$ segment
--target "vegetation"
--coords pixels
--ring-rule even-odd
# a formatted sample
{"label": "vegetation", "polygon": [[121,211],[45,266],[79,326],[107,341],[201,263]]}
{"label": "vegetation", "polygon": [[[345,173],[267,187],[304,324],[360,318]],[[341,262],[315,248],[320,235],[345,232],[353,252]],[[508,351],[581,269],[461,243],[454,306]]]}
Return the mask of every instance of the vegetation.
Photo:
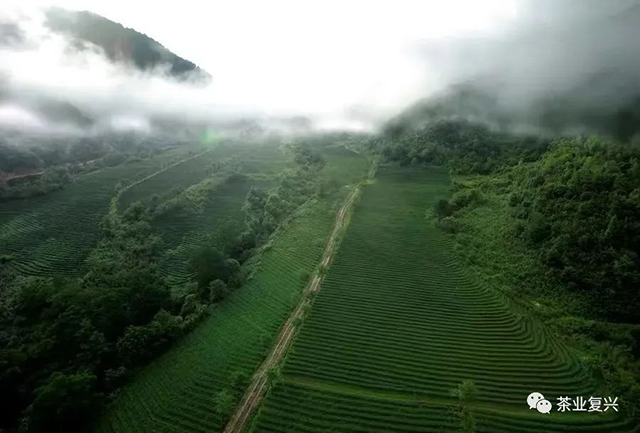
{"label": "vegetation", "polygon": [[281,173],[278,186],[272,192],[253,187],[249,191],[244,208],[246,229],[241,235],[238,244],[233,251],[233,255],[241,261],[245,260],[254,252],[255,248],[264,244],[279,225],[285,221],[292,213],[297,208],[314,196],[318,179],[318,173],[324,165],[324,160],[316,150],[312,150],[309,146],[298,145],[289,147],[296,165],[294,169],[286,170]]}
{"label": "vegetation", "polygon": [[313,241],[328,236],[333,217],[327,208],[317,207],[292,223],[288,230],[275,240],[271,249],[252,259],[243,267],[248,280],[241,289],[230,292],[225,300],[216,305],[198,327],[134,378],[133,382],[122,390],[98,426],[98,431],[137,432],[159,432],[168,425],[175,431],[221,431],[230,414],[229,407],[233,408],[242,395],[252,373],[261,360],[290,310],[304,283],[298,279],[295,271],[302,269],[313,269],[322,252],[322,247]]}
{"label": "vegetation", "polygon": [[[12,208],[3,227],[2,288],[0,307],[0,366],[0,400],[5,406],[0,424],[3,428],[20,424],[23,431],[83,430],[94,420],[100,401],[126,383],[133,373],[163,352],[208,315],[209,305],[221,303],[251,276],[258,264],[258,256],[241,269],[241,263],[250,259],[303,203],[311,203],[324,161],[317,151],[305,146],[291,146],[290,150],[293,167],[282,172],[275,187],[268,190],[253,186],[274,184],[268,180],[256,181],[244,175],[229,174],[237,165],[233,157],[220,165],[220,155],[229,154],[224,148],[206,154],[218,155],[218,160],[186,158],[191,168],[173,164],[171,154],[162,160],[144,159],[84,175],[57,193],[21,203],[25,210]],[[184,211],[211,226],[196,225],[193,232],[200,240],[191,243],[181,261],[188,268],[187,279],[172,280],[161,266],[170,251],[158,233],[167,233],[170,217]],[[271,335],[262,328],[246,341],[254,352],[248,359],[256,363],[294,298],[290,297],[304,284],[297,271],[290,275],[292,284],[281,287],[283,295],[269,321]],[[228,385],[218,389],[216,404],[221,421],[228,416],[243,388],[251,369],[220,370]],[[39,273],[22,264],[41,259],[28,250],[33,233],[51,230],[50,254],[59,259]],[[52,241],[62,234],[55,224],[43,226],[45,214],[63,228],[61,232],[76,233],[87,238],[84,251],[81,242],[71,244],[77,259],[67,265],[78,278],[63,277],[59,262],[69,260],[69,250]],[[154,198],[153,192],[165,188],[163,179],[173,167],[184,168],[186,191]],[[66,211],[74,214],[74,226],[59,212],[42,213],[65,205],[65,197],[74,203],[84,199],[88,219],[84,223],[73,206]],[[245,224],[229,226],[224,201],[231,192],[230,206],[246,214]],[[314,252],[300,269],[312,270],[323,243],[310,241],[308,247]],[[222,322],[234,327],[245,321],[232,304]],[[126,196],[142,198],[117,213],[117,203]],[[284,282],[277,265],[273,270],[273,284]],[[44,252],[42,236],[32,239],[33,246]],[[247,294],[260,312],[259,295]],[[131,187],[127,189],[125,173],[132,173]],[[325,206],[326,223],[330,225],[331,211]],[[181,231],[177,246],[183,245],[186,232]],[[281,164],[270,156],[261,163]],[[75,412],[80,406],[87,409],[81,417]],[[106,214],[99,229],[97,219]],[[74,238],[64,235],[64,241],[73,242]],[[245,150],[234,151],[240,159]],[[66,405],[56,404],[63,398]],[[246,206],[241,204],[246,193]]]}
{"label": "vegetation", "polygon": [[472,413],[470,405],[477,396],[477,390],[473,381],[469,380],[464,381],[455,388],[452,393],[453,397],[458,398],[458,406],[456,410],[456,415],[459,417],[461,426],[465,433],[475,433],[476,429],[476,424],[475,419]]}
{"label": "vegetation", "polygon": [[381,139],[371,142],[371,148],[382,153],[387,160],[399,162],[401,166],[430,165],[448,166],[454,173],[475,174],[485,174],[493,171],[502,165],[522,161],[536,160],[548,148],[549,140],[540,137],[528,136],[521,137],[508,134],[494,132],[486,126],[463,121],[442,120],[434,123],[429,123],[418,129],[406,129],[402,126],[391,123],[385,131],[386,139]]}
{"label": "vegetation", "polygon": [[151,38],[134,30],[95,14],[85,11],[72,12],[59,8],[53,8],[48,11],[47,18],[47,24],[51,29],[71,35],[81,42],[88,42],[102,48],[111,61],[127,61],[144,71],[165,66],[171,75],[177,78],[185,78],[188,73],[197,72],[199,78],[206,81],[211,77],[204,71],[191,62],[176,55]]}
{"label": "vegetation", "polygon": [[525,306],[565,338],[579,354],[583,363],[612,392],[625,398],[628,413],[637,414],[636,402],[640,391],[638,305],[638,202],[635,198],[640,184],[636,168],[640,151],[636,147],[592,139],[559,140],[539,160],[505,167],[495,174],[457,181],[451,199],[437,204],[436,209],[442,228],[455,227],[458,252],[479,274],[521,302],[526,299]]}
{"label": "vegetation", "polygon": [[0,202],[43,195],[63,188],[71,179],[68,172],[65,168],[58,168],[37,173],[32,175],[26,175],[18,179],[12,179],[8,182],[0,183]]}
{"label": "vegetation", "polygon": [[282,368],[283,379],[268,395],[253,425],[252,432],[390,431],[531,431],[634,431],[635,421],[611,412],[598,417],[577,413],[553,415],[541,419],[523,409],[523,397],[534,388],[555,399],[559,395],[597,395],[603,392],[601,384],[592,378],[577,356],[535,320],[526,316],[519,307],[507,302],[500,292],[488,287],[466,270],[458,261],[450,238],[435,227],[425,214],[447,192],[448,176],[443,168],[413,169],[384,166],[378,170],[375,182],[365,188],[337,255]]}
{"label": "vegetation", "polygon": [[[284,364],[269,371],[271,389],[253,425],[253,432],[388,431],[539,431],[543,429],[634,432],[640,394],[640,330],[638,320],[640,270],[640,150],[636,145],[596,139],[552,139],[507,135],[468,121],[437,120],[417,127],[392,122],[382,136],[364,139],[342,136],[311,138],[280,146],[221,146],[207,152],[115,153],[76,142],[78,161],[28,148],[0,147],[10,161],[0,197],[12,205],[0,208],[0,390],[0,429],[80,431],[89,429],[105,398],[113,399],[97,429],[104,432],[221,431],[318,262],[346,187],[364,178],[369,161],[359,152],[373,152],[390,162],[365,189],[333,265],[320,271],[327,276]],[[595,417],[585,414],[539,418],[516,410],[532,389],[548,395],[620,395],[624,410]]]}
{"label": "vegetation", "polygon": [[94,406],[102,393],[108,392],[127,372],[158,352],[181,331],[182,317],[170,315],[178,307],[171,300],[169,289],[153,264],[157,251],[158,239],[151,234],[144,209],[138,205],[117,219],[106,219],[103,225],[104,238],[88,258],[89,272],[79,280],[7,276],[2,315],[2,374],[0,378],[3,404],[12,410],[3,411],[2,425],[10,425],[16,422],[14,417],[26,408],[21,422],[23,431],[43,431],[81,428],[96,411],[84,411],[79,415],[76,408]]}
{"label": "vegetation", "polygon": [[518,235],[537,252],[540,258],[568,289],[585,294],[596,307],[594,313],[607,320],[638,323],[640,307],[640,246],[640,148],[614,144],[596,139],[582,140],[560,140],[539,161],[514,168],[509,202],[518,221],[517,227]]}
{"label": "vegetation", "polygon": [[91,250],[100,239],[101,233],[99,226],[102,217],[109,212],[112,196],[121,185],[132,182],[139,176],[146,176],[158,170],[165,164],[180,156],[182,152],[170,151],[162,154],[76,176],[61,189],[39,196],[2,203],[0,207],[0,252],[11,255],[10,269],[21,275],[50,277],[61,276],[80,276],[87,271],[85,260]]}
{"label": "vegetation", "polygon": [[[174,431],[221,431],[242,394],[252,373],[264,357],[307,281],[299,275],[309,275],[317,265],[334,221],[333,199],[342,199],[344,192],[337,191],[314,200],[327,168],[343,181],[357,175],[353,171],[366,174],[367,160],[353,152],[341,157],[329,157],[317,144],[311,148],[322,153],[312,158],[315,162],[298,158],[297,168],[284,172],[280,177],[278,185],[269,190],[254,188],[247,195],[245,206],[245,230],[241,237],[240,247],[230,249],[244,260],[241,270],[244,285],[240,290],[230,291],[224,301],[218,304],[198,328],[136,377],[132,384],[124,389],[99,425],[99,432],[158,431],[168,426]],[[269,236],[274,222],[281,227]],[[213,284],[220,289],[224,286],[214,279]],[[276,195],[280,200],[276,208],[274,202]],[[339,163],[340,169],[333,167],[332,162]],[[155,401],[149,412],[149,408],[148,401]],[[321,160],[329,161],[320,168]],[[252,239],[256,243],[249,244],[246,239]],[[292,150],[294,159],[298,148]]]}

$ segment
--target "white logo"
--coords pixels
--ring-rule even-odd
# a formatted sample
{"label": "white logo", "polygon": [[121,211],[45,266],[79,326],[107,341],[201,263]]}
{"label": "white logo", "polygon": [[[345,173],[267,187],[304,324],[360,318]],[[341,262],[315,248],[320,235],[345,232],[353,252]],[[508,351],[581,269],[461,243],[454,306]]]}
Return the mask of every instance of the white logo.
{"label": "white logo", "polygon": [[550,413],[551,409],[552,409],[552,405],[550,401],[544,398],[543,394],[536,392],[532,392],[527,398],[527,403],[530,409],[535,409],[539,411],[537,412],[544,413]]}
{"label": "white logo", "polygon": [[543,399],[537,402],[536,409],[541,413],[546,413],[546,414],[550,413],[551,409],[552,409],[552,405],[550,401],[545,399]]}
{"label": "white logo", "polygon": [[529,406],[530,409],[536,409],[537,404],[540,400],[544,400],[544,396],[541,393],[537,392],[532,392],[527,398],[527,402]]}
{"label": "white logo", "polygon": [[[587,399],[581,396],[572,399],[568,396],[561,396],[557,398],[557,412],[607,412],[610,408],[614,411],[618,412],[618,397],[604,397],[592,396]],[[551,412],[554,405],[539,392],[533,392],[527,396],[527,403],[530,409],[536,409],[539,413],[547,414]]]}

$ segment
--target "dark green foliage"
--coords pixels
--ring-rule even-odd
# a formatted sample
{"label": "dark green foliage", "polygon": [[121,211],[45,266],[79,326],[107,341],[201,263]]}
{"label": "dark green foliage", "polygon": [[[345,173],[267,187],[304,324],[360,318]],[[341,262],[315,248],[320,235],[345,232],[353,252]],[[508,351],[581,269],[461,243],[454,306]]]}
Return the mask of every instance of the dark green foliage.
{"label": "dark green foliage", "polygon": [[450,233],[454,233],[458,231],[458,224],[454,217],[459,211],[471,205],[475,205],[482,202],[482,194],[478,189],[464,188],[456,191],[452,196],[450,200],[440,199],[436,204],[434,208],[438,221],[437,223],[440,228]]}
{"label": "dark green foliage", "polygon": [[510,203],[515,213],[524,223],[523,238],[539,251],[540,257],[567,286],[589,296],[603,316],[611,320],[637,322],[640,305],[640,231],[640,149],[627,145],[620,145],[595,139],[583,140],[561,140],[536,163],[516,167],[513,174],[514,182]]}
{"label": "dark green foliage", "polygon": [[472,205],[476,205],[481,203],[483,199],[482,194],[480,190],[476,188],[467,188],[454,192],[450,200],[451,206],[455,209],[460,209]]}
{"label": "dark green foliage", "polygon": [[448,165],[455,173],[470,173],[483,174],[492,172],[502,165],[515,161],[535,159],[547,146],[547,140],[525,136],[516,136],[494,132],[482,125],[459,121],[438,121],[416,129],[399,129],[390,125],[387,129],[386,133],[390,140],[383,144],[381,150],[383,156],[389,160],[398,162],[402,165]]}
{"label": "dark green foliage", "polygon": [[454,208],[446,199],[440,199],[436,204],[435,209],[436,215],[440,218],[444,218],[448,217],[452,215],[455,209]]}
{"label": "dark green foliage", "polygon": [[[490,282],[499,279],[512,288],[515,301],[535,305],[534,310],[581,352],[585,366],[613,393],[625,400],[628,413],[637,415],[637,402],[640,395],[640,366],[638,359],[640,262],[638,258],[640,243],[640,148],[631,144],[619,144],[593,138],[559,140],[537,161],[506,166],[501,172],[457,182],[450,203],[456,202],[452,215],[438,221],[452,220],[460,231],[461,252]],[[480,199],[467,200],[463,197],[476,197]],[[485,197],[491,198],[485,206]]]}
{"label": "dark green foliage", "polygon": [[243,283],[241,271],[241,267],[240,263],[236,260],[232,258],[225,260],[224,264],[227,275],[227,283],[232,287],[240,287]]}
{"label": "dark green foliage", "polygon": [[218,278],[225,279],[226,271],[224,263],[225,257],[217,250],[211,246],[202,246],[195,254],[191,264],[195,274],[195,279],[199,287],[203,288],[207,287],[210,282]]}
{"label": "dark green foliage", "polygon": [[[230,255],[237,250],[235,239],[238,231],[225,230],[225,223],[215,227],[192,260],[195,283],[170,286],[158,264],[164,252],[163,239],[154,233],[153,218],[162,202],[162,197],[151,197],[146,204],[137,201],[120,214],[113,207],[101,224],[102,237],[86,259],[86,273],[79,279],[21,277],[8,273],[14,262],[12,255],[3,255],[0,261],[0,404],[3,408],[0,417],[0,429],[16,429],[22,416],[25,432],[49,431],[48,426],[60,431],[89,431],[97,409],[87,409],[82,415],[69,420],[66,407],[87,408],[118,389],[141,367],[167,349],[172,342],[192,329],[207,314],[210,303],[223,301],[230,291],[242,285],[244,277],[238,260]],[[302,147],[294,156],[298,167],[282,173],[278,186],[272,190],[252,189],[247,196],[245,238],[249,239],[241,257],[247,258],[301,205],[313,197],[322,160],[315,152]],[[246,374],[225,387],[236,402],[248,378]],[[244,175],[231,175],[224,184],[242,184],[247,180]],[[226,397],[221,395],[219,407],[221,414],[227,414],[230,406]],[[51,403],[55,398],[66,399],[59,412],[53,411]],[[99,165],[124,164],[121,157],[104,159]],[[149,175],[140,171],[139,178]]]}
{"label": "dark green foliage", "polygon": [[207,299],[210,303],[219,301],[223,299],[228,295],[229,291],[226,283],[219,279],[217,279],[210,282],[208,286],[206,291]]}
{"label": "dark green foliage", "polygon": [[273,190],[269,191],[253,187],[249,190],[244,207],[246,229],[241,235],[232,251],[232,256],[244,262],[252,253],[255,248],[264,244],[279,225],[300,206],[310,199],[315,194],[319,192],[318,183],[318,173],[326,163],[320,154],[307,145],[292,145],[288,147],[292,151],[294,161],[297,165],[296,169],[283,171],[280,176],[279,186]]}
{"label": "dark green foliage", "polygon": [[183,305],[182,305],[180,314],[184,317],[186,317],[196,312],[200,304],[199,298],[194,292],[185,296],[184,299]]}
{"label": "dark green foliage", "polygon": [[23,427],[26,432],[86,430],[86,425],[96,413],[94,406],[102,393],[122,382],[127,370],[122,367],[135,369],[159,353],[181,333],[182,318],[170,314],[176,307],[171,299],[169,288],[155,266],[159,240],[151,233],[146,209],[137,203],[119,218],[111,216],[104,220],[104,236],[89,258],[89,272],[80,280],[3,276],[3,291],[0,306],[0,404],[13,410],[1,412],[0,428],[14,426],[21,411],[25,416]]}
{"label": "dark green foliage", "polygon": [[[640,217],[640,150],[637,146],[617,144],[594,139],[561,139],[543,153],[547,146],[545,141],[525,140],[498,135],[481,126],[449,121],[429,124],[419,131],[391,129],[390,133],[398,134],[398,140],[381,149],[386,158],[410,165],[415,158],[420,163],[450,166],[454,171],[464,173],[490,173],[500,166],[505,173],[497,178],[492,186],[508,191],[513,213],[521,221],[514,230],[534,248],[549,270],[564,282],[566,287],[587,296],[605,318],[612,320],[638,322],[640,302]],[[434,209],[442,229],[451,232],[459,230],[454,218],[460,210],[480,204],[483,199],[480,189],[463,188],[454,192],[450,200],[439,200]]]}
{"label": "dark green foliage", "polygon": [[41,172],[37,172],[30,175],[25,175],[22,177],[14,178],[5,183],[0,183],[0,201],[33,197],[46,194],[53,191],[63,188],[71,179],[67,170],[63,168],[56,168]]}
{"label": "dark green foliage", "polygon": [[55,372],[45,384],[37,389],[35,400],[27,410],[27,416],[21,428],[25,431],[79,431],[91,418],[93,413],[97,408],[98,400],[93,392],[97,378],[92,373],[76,373],[66,374]]}
{"label": "dark green foliage", "polygon": [[294,148],[295,155],[294,160],[298,165],[302,167],[323,166],[325,162],[321,154],[308,145],[299,145]]}
{"label": "dark green foliage", "polygon": [[80,42],[89,42],[101,47],[112,62],[125,60],[132,63],[140,70],[149,70],[163,66],[167,67],[172,76],[180,78],[186,78],[186,73],[197,72],[200,79],[209,79],[209,75],[194,64],[172,53],[155,40],[143,34],[100,16],[87,11],[77,12],[52,7],[47,14],[47,24],[51,29],[71,35]]}
{"label": "dark green foliage", "polygon": [[145,363],[152,359],[180,335],[182,331],[181,324],[181,318],[178,316],[173,316],[164,310],[160,310],[150,323],[140,326],[131,326],[127,328],[124,334],[117,342],[117,348],[120,359],[125,367],[134,367]]}
{"label": "dark green foliage", "polygon": [[[229,284],[234,287],[241,285],[240,268],[239,262],[234,259],[229,258],[213,247],[209,245],[205,245],[198,250],[194,256],[191,263],[195,276],[195,281],[197,282],[200,300],[206,303],[210,303],[209,288],[211,283],[219,280],[225,284]],[[215,299],[222,299],[224,296]]]}
{"label": "dark green foliage", "polygon": [[458,401],[458,405],[456,409],[456,414],[459,420],[462,430],[466,433],[475,433],[476,429],[476,422],[469,405],[476,399],[478,392],[474,382],[471,380],[465,380],[455,389],[453,390],[452,394]]}
{"label": "dark green foliage", "polygon": [[247,194],[246,203],[244,207],[245,214],[246,232],[248,236],[245,235],[245,241],[252,247],[260,243],[265,241],[275,228],[276,224],[271,215],[267,212],[265,208],[269,198],[267,191],[259,188],[252,187]]}
{"label": "dark green foliage", "polygon": [[215,401],[214,406],[216,412],[222,417],[227,418],[232,414],[237,402],[233,395],[227,390],[222,390],[217,393],[215,397]]}

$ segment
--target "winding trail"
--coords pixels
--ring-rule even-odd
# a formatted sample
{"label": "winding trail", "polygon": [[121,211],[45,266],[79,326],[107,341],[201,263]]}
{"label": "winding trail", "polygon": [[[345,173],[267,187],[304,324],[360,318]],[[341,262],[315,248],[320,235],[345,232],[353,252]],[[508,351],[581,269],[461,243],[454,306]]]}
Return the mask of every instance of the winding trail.
{"label": "winding trail", "polygon": [[[241,433],[257,407],[262,397],[268,388],[269,382],[268,372],[270,368],[277,366],[282,360],[294,337],[296,328],[296,320],[302,318],[305,307],[311,303],[311,297],[319,291],[326,272],[316,271],[310,282],[304,290],[299,303],[290,315],[282,328],[270,353],[257,370],[252,379],[250,384],[225,429],[223,433]],[[326,269],[332,261],[339,230],[344,226],[345,218],[362,185],[358,184],[337,213],[335,224],[324,251],[321,262],[321,268]]]}

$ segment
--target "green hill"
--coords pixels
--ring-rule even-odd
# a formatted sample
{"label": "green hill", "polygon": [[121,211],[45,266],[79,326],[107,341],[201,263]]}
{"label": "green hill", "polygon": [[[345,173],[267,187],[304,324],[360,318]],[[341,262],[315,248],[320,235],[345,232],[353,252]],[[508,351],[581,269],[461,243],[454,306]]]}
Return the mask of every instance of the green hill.
{"label": "green hill", "polygon": [[144,34],[96,14],[86,11],[70,11],[59,8],[52,8],[47,11],[47,26],[54,31],[68,35],[78,42],[87,42],[101,47],[110,61],[130,64],[142,71],[146,71],[161,67],[167,67],[170,75],[178,79],[196,78],[197,81],[206,82],[212,78],[208,73],[193,63],[171,52],[158,42]]}

